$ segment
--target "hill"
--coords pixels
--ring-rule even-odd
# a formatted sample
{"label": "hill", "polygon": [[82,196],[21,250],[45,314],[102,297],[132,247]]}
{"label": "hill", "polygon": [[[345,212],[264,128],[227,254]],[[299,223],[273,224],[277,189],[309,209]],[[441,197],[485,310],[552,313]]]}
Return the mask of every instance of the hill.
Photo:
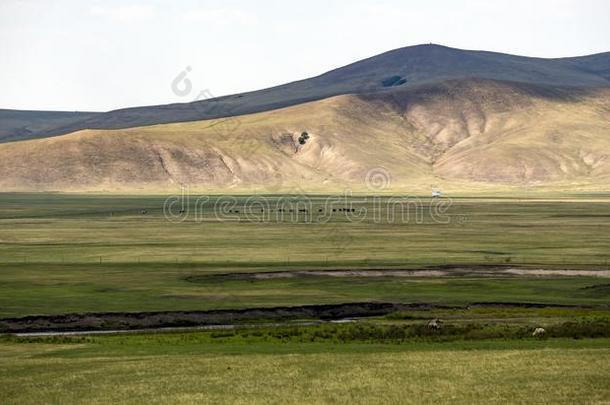
{"label": "hill", "polygon": [[[312,78],[262,90],[193,102],[122,109],[66,121],[48,121],[48,125],[34,128],[30,125],[24,125],[28,130],[25,137],[39,137],[63,134],[85,129],[117,129],[176,122],[194,121],[247,114],[277,109],[343,94],[363,94],[391,89],[408,88],[455,79],[478,78],[555,86],[610,87],[610,53],[571,58],[551,59],[524,57],[492,52],[464,50],[429,44],[407,47],[394,50],[357,62]],[[9,139],[20,139],[20,129],[13,126],[6,127],[4,120],[0,120],[0,132],[15,130]]]}
{"label": "hill", "polygon": [[57,128],[72,125],[92,117],[99,113],[85,112],[36,111],[0,109],[0,143],[34,138],[42,136]]}
{"label": "hill", "polygon": [[610,88],[580,88],[478,79],[466,79],[394,88],[383,91],[338,96],[271,111],[223,119],[207,120],[111,130],[84,130],[61,136],[0,145],[0,189],[8,191],[91,191],[134,192],[176,191],[182,184],[203,192],[335,192],[347,189],[364,192],[392,191],[405,192],[427,191],[434,187],[455,191],[526,186],[595,190],[607,190],[610,178],[610,121]]}

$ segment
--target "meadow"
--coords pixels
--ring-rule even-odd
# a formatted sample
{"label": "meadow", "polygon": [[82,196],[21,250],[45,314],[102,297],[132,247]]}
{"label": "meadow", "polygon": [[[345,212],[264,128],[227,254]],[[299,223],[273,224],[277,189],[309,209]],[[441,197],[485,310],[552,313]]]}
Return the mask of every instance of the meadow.
{"label": "meadow", "polygon": [[[90,312],[188,311],[359,302],[423,303],[462,306],[406,310],[343,324],[316,321],[314,325],[243,325],[235,329],[54,337],[0,336],[0,403],[202,403],[508,403],[607,403],[610,399],[610,281],[601,276],[610,260],[610,195],[465,198],[438,201],[423,197],[407,200],[408,216],[405,221],[393,205],[397,197],[268,196],[258,206],[248,195],[202,198],[195,212],[189,204],[168,213],[165,196],[0,194],[0,318]],[[583,270],[588,276],[502,274],[506,268],[537,270]],[[360,276],[359,272],[402,269],[431,271],[431,275],[414,277]],[[268,277],[275,272],[301,272],[313,270],[353,270],[358,272],[342,277],[320,275]],[[431,318],[443,319],[443,328],[435,332],[426,326]],[[531,336],[534,328],[543,326],[548,333],[541,340]],[[542,304],[538,306],[502,306],[497,303]],[[260,279],[242,276],[255,273],[269,273]],[[468,268],[481,269],[484,273],[463,273]],[[278,202],[287,210],[278,219]],[[468,306],[478,302],[496,303],[490,305]]]}
{"label": "meadow", "polygon": [[250,337],[233,338],[211,332],[93,337],[12,340],[0,343],[0,402],[5,404],[64,403],[140,403],[437,403],[606,403],[610,398],[610,387],[606,378],[610,372],[610,339],[495,340],[438,342],[417,340],[388,343],[355,341],[341,343],[325,341],[304,343],[276,332],[272,339],[257,331],[251,331]]}
{"label": "meadow", "polygon": [[[432,212],[432,199],[419,198],[416,212],[411,198],[407,220],[385,220],[388,197],[368,201],[360,197],[332,199],[334,207],[366,211],[358,218],[326,207],[329,196],[308,197],[310,216],[322,209],[330,213],[324,221],[288,216],[263,220],[246,209],[259,210],[248,197],[211,197],[199,212],[192,209],[175,223],[163,209],[166,196],[113,196],[22,194],[0,194],[0,316],[102,311],[186,310],[367,301],[462,303],[477,301],[539,302],[573,304],[608,304],[608,289],[603,287],[605,279],[557,277],[533,278],[529,277],[493,278],[483,277],[429,278],[351,277],[341,278],[315,277],[287,279],[217,281],[200,277],[218,273],[313,269],[402,269],[454,265],[504,265],[538,268],[604,269],[610,257],[610,198],[606,196],[556,199],[454,198],[440,214]],[[269,196],[267,201],[296,209],[306,206],[299,197]],[[219,205],[214,199],[227,199]]]}
{"label": "meadow", "polygon": [[[215,280],[204,276],[221,273],[314,269],[416,269],[455,265],[496,265],[532,268],[605,269],[610,256],[610,196],[516,199],[454,198],[435,213],[436,202],[426,198],[408,200],[409,217],[401,221],[397,213],[390,222],[385,211],[390,196],[374,200],[357,197],[332,199],[334,209],[326,206],[329,196],[308,197],[310,218],[288,216],[263,220],[246,210],[259,211],[247,196],[227,197],[222,209],[213,196],[198,212],[189,211],[176,223],[164,213],[165,196],[127,196],[0,194],[0,317],[77,312],[183,310],[369,301],[459,303],[495,301],[603,305],[609,301],[604,278],[580,277],[488,277],[468,276],[436,278],[346,277],[317,277],[258,280]],[[269,196],[266,200],[296,209],[303,206],[303,197]],[[324,221],[310,219],[321,210],[329,213]],[[352,207],[356,214],[331,210]]]}
{"label": "meadow", "polygon": [[[199,202],[197,196],[192,196],[186,213],[178,218],[181,222],[173,222],[164,213],[165,196],[114,196],[43,194],[0,194],[0,214],[1,238],[0,263],[83,264],[115,263],[134,264],[141,263],[156,264],[195,263],[226,268],[233,266],[274,266],[299,265],[334,266],[353,265],[408,266],[464,263],[471,264],[504,263],[542,265],[605,266],[610,260],[610,195],[555,198],[458,198],[435,200],[423,197],[293,196],[261,196],[258,200],[248,196],[206,197]],[[286,212],[279,221],[275,214],[248,213],[247,205],[255,212],[260,206],[260,198],[272,207],[280,205],[295,208],[312,207],[309,217]],[[403,204],[404,218],[395,208],[393,217],[388,216],[397,201]],[[352,207],[356,213],[330,212],[332,208]],[[324,209],[324,220],[317,219],[319,209]]]}

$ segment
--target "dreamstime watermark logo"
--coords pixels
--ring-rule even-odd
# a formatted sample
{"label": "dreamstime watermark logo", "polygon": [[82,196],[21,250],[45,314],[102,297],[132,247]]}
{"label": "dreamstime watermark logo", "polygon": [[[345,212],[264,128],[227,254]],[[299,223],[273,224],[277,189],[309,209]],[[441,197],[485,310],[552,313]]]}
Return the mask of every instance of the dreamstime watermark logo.
{"label": "dreamstime watermark logo", "polygon": [[368,189],[376,192],[385,190],[390,188],[392,179],[391,174],[388,170],[383,167],[376,167],[368,171],[365,176],[365,184]]}
{"label": "dreamstime watermark logo", "polygon": [[191,80],[187,76],[192,70],[192,66],[187,66],[184,70],[179,73],[172,81],[171,86],[172,92],[176,95],[182,97],[188,96],[191,92],[193,87]]}
{"label": "dreamstime watermark logo", "polygon": [[199,222],[204,221],[205,207],[210,202],[210,197],[205,195],[200,195],[195,198],[191,198],[188,186],[182,186],[181,191],[179,195],[173,195],[165,199],[163,206],[163,213],[164,217],[168,222],[175,223],[180,223],[190,219]]}
{"label": "dreamstime watermark logo", "polygon": [[235,116],[236,103],[229,101],[222,101],[212,93],[210,89],[206,88],[197,92],[193,98],[193,83],[189,76],[193,71],[192,66],[187,66],[175,76],[170,85],[172,93],[179,97],[187,97],[190,99],[189,106],[195,110],[201,119],[213,119],[216,121],[211,125],[211,129],[221,135],[232,135],[241,125],[241,121]]}
{"label": "dreamstime watermark logo", "polygon": [[354,196],[349,190],[340,195],[320,197],[303,193],[274,196],[259,194],[242,197],[227,195],[212,196],[204,195],[190,195],[188,187],[183,187],[180,194],[168,197],[163,203],[163,213],[166,220],[172,223],[179,223],[187,221],[202,222],[210,221],[221,222],[276,223],[303,224],[330,224],[367,222],[378,224],[454,224],[463,225],[468,217],[452,213],[453,202],[452,198],[426,198],[415,196],[396,197],[368,196]]}

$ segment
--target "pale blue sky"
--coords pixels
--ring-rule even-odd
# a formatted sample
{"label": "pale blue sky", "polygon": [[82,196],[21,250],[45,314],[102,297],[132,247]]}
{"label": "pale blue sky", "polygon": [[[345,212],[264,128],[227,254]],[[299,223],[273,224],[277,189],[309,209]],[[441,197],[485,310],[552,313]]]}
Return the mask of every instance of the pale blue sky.
{"label": "pale blue sky", "polygon": [[[572,56],[610,51],[610,0],[567,0],[373,1],[311,1],[240,0],[214,1],[151,1],[1,0],[0,5],[0,108],[72,110],[107,110],[131,106],[191,101],[202,90],[208,89],[214,96],[258,89],[308,77],[394,48],[431,42],[460,48],[489,50],[533,56],[550,57]],[[188,77],[194,88],[187,96],[175,95],[171,87],[172,80],[188,66],[192,67]]]}

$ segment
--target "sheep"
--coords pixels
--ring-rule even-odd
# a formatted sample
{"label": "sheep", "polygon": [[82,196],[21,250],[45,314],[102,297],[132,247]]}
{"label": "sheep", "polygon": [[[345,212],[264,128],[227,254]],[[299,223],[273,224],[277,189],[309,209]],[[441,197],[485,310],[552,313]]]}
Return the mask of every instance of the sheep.
{"label": "sheep", "polygon": [[540,338],[545,336],[546,332],[547,331],[543,328],[540,327],[536,328],[532,334],[533,337],[538,337]]}
{"label": "sheep", "polygon": [[434,318],[436,319],[432,319],[427,325],[427,327],[433,330],[437,330],[441,328],[442,326],[442,322],[440,319]]}

